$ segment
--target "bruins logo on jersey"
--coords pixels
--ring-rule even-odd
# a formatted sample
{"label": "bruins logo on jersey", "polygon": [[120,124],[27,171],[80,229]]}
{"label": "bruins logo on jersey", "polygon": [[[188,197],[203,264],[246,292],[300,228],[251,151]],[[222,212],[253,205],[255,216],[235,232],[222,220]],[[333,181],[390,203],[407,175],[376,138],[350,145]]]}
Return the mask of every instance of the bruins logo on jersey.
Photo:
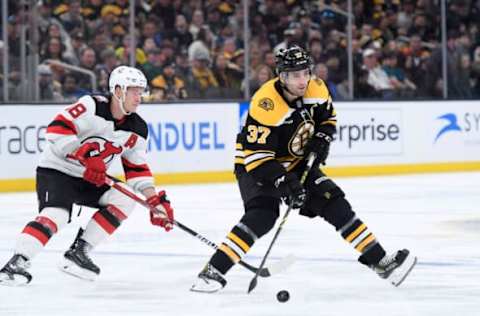
{"label": "bruins logo on jersey", "polygon": [[300,124],[296,131],[292,137],[289,143],[289,150],[292,155],[298,157],[302,157],[304,154],[304,148],[307,144],[308,140],[314,133],[314,125],[312,121],[307,121],[301,124]]}
{"label": "bruins logo on jersey", "polygon": [[259,102],[259,107],[267,111],[270,111],[274,109],[274,104],[272,100],[273,99],[267,98],[262,98]]}

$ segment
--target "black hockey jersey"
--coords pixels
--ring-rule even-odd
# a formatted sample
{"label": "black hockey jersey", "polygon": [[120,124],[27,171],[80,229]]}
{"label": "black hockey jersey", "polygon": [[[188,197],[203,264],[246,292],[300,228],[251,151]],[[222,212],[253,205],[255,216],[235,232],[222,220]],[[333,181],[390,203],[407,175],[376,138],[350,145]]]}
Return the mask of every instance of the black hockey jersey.
{"label": "black hockey jersey", "polygon": [[77,161],[68,157],[78,148],[85,143],[92,143],[98,148],[93,154],[102,157],[108,168],[116,158],[120,157],[127,182],[136,190],[142,190],[153,185],[153,177],[146,161],[146,155],[148,131],[146,122],[135,112],[118,122],[113,118],[110,108],[110,97],[99,95],[87,95],[82,97],[75,103],[67,107],[57,114],[53,121],[47,127],[46,136],[48,143],[40,159],[39,166],[54,169],[75,177],[82,177],[85,168]]}
{"label": "black hockey jersey", "polygon": [[328,89],[323,81],[319,79],[310,80],[304,97],[295,100],[289,104],[282,94],[282,89],[278,78],[266,82],[254,95],[251,101],[246,122],[237,138],[235,163],[237,168],[243,168],[259,180],[271,180],[292,169],[302,161],[304,154],[304,147],[315,132],[322,132],[332,136],[336,130],[336,115]]}

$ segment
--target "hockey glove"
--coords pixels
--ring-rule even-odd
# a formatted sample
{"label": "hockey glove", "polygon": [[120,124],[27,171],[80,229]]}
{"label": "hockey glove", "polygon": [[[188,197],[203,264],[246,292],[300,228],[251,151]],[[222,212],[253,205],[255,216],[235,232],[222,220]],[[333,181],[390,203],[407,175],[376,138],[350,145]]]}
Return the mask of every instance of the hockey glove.
{"label": "hockey glove", "polygon": [[97,156],[90,157],[89,154],[91,151],[96,149],[95,145],[90,143],[86,143],[80,147],[73,155],[85,168],[83,175],[83,179],[99,187],[105,184],[106,176],[106,167],[105,163],[103,159]]}
{"label": "hockey glove", "polygon": [[275,187],[279,190],[281,197],[292,203],[293,208],[300,208],[304,205],[306,198],[306,192],[295,173],[287,173],[277,178],[274,182]]}
{"label": "hockey glove", "polygon": [[332,137],[322,132],[318,132],[312,136],[309,140],[305,149],[305,157],[311,152],[315,152],[317,156],[317,162],[324,165],[329,153],[329,149],[331,141],[332,141]]}
{"label": "hockey glove", "polygon": [[150,212],[150,220],[152,225],[159,226],[163,227],[168,233],[173,227],[174,217],[174,213],[173,209],[170,204],[170,202],[167,198],[165,191],[161,190],[157,195],[150,196],[147,200],[148,205],[151,207]]}

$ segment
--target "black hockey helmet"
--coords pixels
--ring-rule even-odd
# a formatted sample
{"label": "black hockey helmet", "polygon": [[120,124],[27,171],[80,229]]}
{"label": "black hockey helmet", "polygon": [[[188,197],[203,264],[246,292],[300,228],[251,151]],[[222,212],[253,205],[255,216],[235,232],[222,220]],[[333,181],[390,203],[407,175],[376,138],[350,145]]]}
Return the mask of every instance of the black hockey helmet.
{"label": "black hockey helmet", "polygon": [[300,70],[305,69],[311,69],[313,64],[312,60],[308,53],[302,48],[299,46],[295,45],[285,49],[281,49],[277,52],[276,56],[276,71],[277,75],[283,72],[288,72]]}

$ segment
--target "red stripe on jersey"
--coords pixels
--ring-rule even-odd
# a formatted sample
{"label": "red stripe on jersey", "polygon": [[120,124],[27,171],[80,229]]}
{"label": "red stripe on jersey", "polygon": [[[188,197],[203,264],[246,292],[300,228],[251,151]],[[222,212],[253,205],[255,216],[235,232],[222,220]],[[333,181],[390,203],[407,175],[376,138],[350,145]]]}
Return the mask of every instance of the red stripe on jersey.
{"label": "red stripe on jersey", "polygon": [[124,213],[118,208],[111,204],[107,206],[107,210],[112,214],[120,221],[122,221],[126,219],[127,217],[128,216]]}
{"label": "red stripe on jersey", "polygon": [[39,241],[44,246],[45,246],[49,239],[49,237],[39,230],[35,228],[30,226],[26,226],[22,232],[23,234],[27,234],[30,235]]}
{"label": "red stripe on jersey", "polygon": [[75,125],[69,120],[62,115],[58,114],[47,128],[47,133],[51,133],[69,135],[76,135],[77,131]]}
{"label": "red stripe on jersey", "polygon": [[123,158],[122,159],[122,164],[124,169],[125,175],[125,176],[127,180],[138,177],[150,177],[153,175],[152,174],[147,164],[141,164],[141,165],[130,163],[127,159]]}
{"label": "red stripe on jersey", "polygon": [[53,134],[70,135],[75,135],[75,132],[67,128],[60,126],[50,126],[48,127],[47,128],[47,133]]}
{"label": "red stripe on jersey", "polygon": [[43,216],[39,216],[34,220],[37,222],[50,229],[50,230],[52,234],[57,233],[58,229],[58,228],[55,222],[48,218]]}
{"label": "red stripe on jersey", "polygon": [[108,221],[100,212],[99,210],[98,213],[97,211],[93,217],[93,218],[107,233],[111,235],[115,230],[116,228],[110,223]]}

